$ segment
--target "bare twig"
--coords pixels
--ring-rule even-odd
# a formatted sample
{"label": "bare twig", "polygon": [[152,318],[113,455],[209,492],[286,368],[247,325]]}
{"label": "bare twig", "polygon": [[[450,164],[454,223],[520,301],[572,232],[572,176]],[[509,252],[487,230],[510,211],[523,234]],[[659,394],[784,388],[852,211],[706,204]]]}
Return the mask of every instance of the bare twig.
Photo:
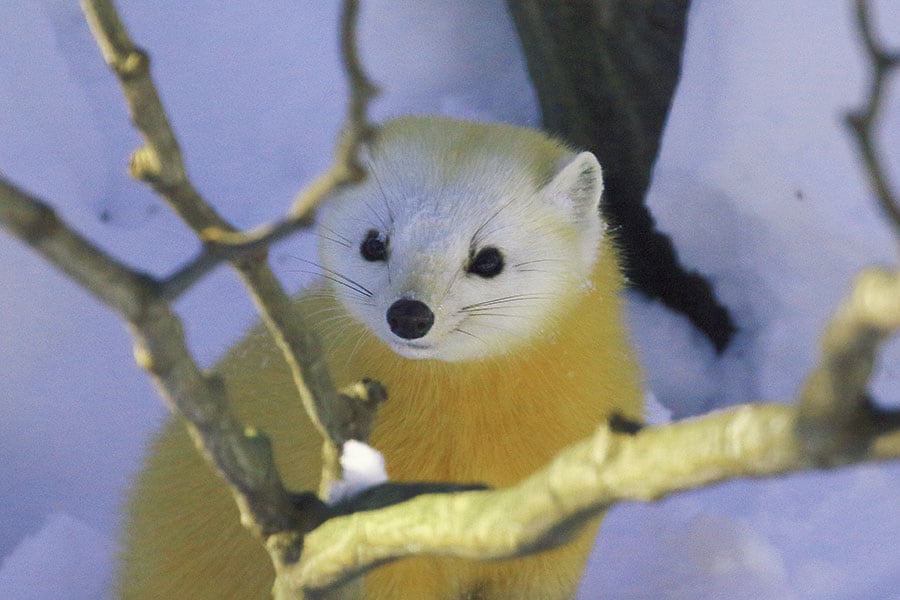
{"label": "bare twig", "polygon": [[[866,450],[874,432],[896,426],[897,415],[875,409],[870,401],[866,387],[871,375],[878,348],[900,323],[900,284],[894,274],[871,268],[860,275],[853,292],[843,303],[824,334],[822,342],[822,360],[803,388],[800,400],[801,411],[798,427],[809,452],[823,462],[842,462]],[[875,132],[880,110],[883,104],[887,78],[900,62],[900,53],[886,51],[875,38],[868,1],[856,0],[855,9],[858,29],[872,72],[867,98],[863,106],[846,115],[878,203],[900,241],[900,205],[890,185],[875,143]]]}
{"label": "bare twig", "polygon": [[176,208],[188,224],[198,232],[205,245],[200,254],[160,284],[162,297],[173,300],[224,261],[240,261],[254,254],[264,253],[271,244],[312,224],[311,213],[326,196],[342,186],[358,182],[364,177],[364,170],[359,162],[358,153],[361,144],[370,138],[375,129],[367,117],[368,105],[379,91],[365,73],[358,54],[356,29],[359,9],[358,0],[346,0],[341,13],[341,44],[342,58],[350,88],[348,111],[337,146],[335,160],[330,168],[297,196],[285,218],[245,232],[237,231],[209,208],[189,182],[177,142],[150,77],[148,56],[132,43],[110,0],[82,0],[88,16],[108,63],[120,77],[135,122],[148,144],[132,162],[132,174],[137,178],[147,181]]}
{"label": "bare twig", "polygon": [[65,224],[49,206],[19,189],[4,179],[0,177],[0,221],[12,234],[31,246],[105,304],[129,320],[138,320],[146,310],[147,303],[158,295],[158,284],[147,274],[131,270],[108,255],[100,248],[80,236]]}
{"label": "bare twig", "polygon": [[[229,412],[225,391],[216,375],[203,374],[186,349],[181,322],[168,306],[164,284],[124,266],[66,226],[49,207],[0,178],[0,222],[130,322],[138,363],[151,373],[171,407],[186,418],[189,431],[207,457],[234,487],[244,522],[263,538],[288,530],[305,533],[325,519],[325,507],[313,497],[292,495],[284,488],[275,469],[269,441],[264,435],[240,424]],[[215,232],[229,231],[231,227],[204,203],[186,177],[178,148],[149,76],[147,55],[134,47],[109,1],[83,3],[105,55],[119,76],[134,117],[148,144],[132,163],[132,172],[152,184],[192,227]],[[281,324],[282,340],[294,353],[309,352],[316,360],[302,366],[313,373],[312,380],[329,382],[316,351],[290,307],[290,301],[263,262],[242,260],[239,267],[257,293],[270,321]],[[375,382],[366,382],[345,394],[320,394],[339,407],[350,407],[352,412],[321,411],[331,418],[326,422],[337,444],[350,437],[364,438],[383,391]],[[283,549],[288,556],[297,554],[296,547]]]}
{"label": "bare twig", "polygon": [[81,0],[81,6],[106,62],[118,77],[134,124],[144,138],[145,145],[133,153],[130,166],[132,176],[149,184],[162,196],[194,230],[199,232],[211,227],[233,229],[202,199],[187,177],[180,149],[150,74],[150,62],[147,54],[133,43],[111,0]]}
{"label": "bare twig", "polygon": [[208,229],[205,233],[204,247],[198,255],[184,266],[161,282],[163,296],[170,300],[174,300],[224,261],[236,262],[265,252],[270,245],[301,229],[309,227],[313,221],[309,215],[298,215],[296,218],[289,217],[270,224],[261,226],[246,232],[231,232],[220,229]]}
{"label": "bare twig", "polygon": [[[359,180],[363,175],[355,159],[359,143],[372,130],[365,118],[367,102],[374,90],[362,73],[353,40],[357,2],[348,0],[342,22],[343,45],[352,87],[350,115],[334,166],[304,192],[283,221],[249,234],[237,232],[205,202],[189,180],[176,139],[150,75],[148,55],[133,44],[111,0],[82,0],[82,6],[105,58],[118,77],[134,121],[146,144],[132,155],[131,175],[150,184],[202,239],[205,248],[196,259],[159,285],[160,300],[170,301],[223,260],[229,260],[246,283],[268,327],[289,364],[301,401],[326,441],[322,488],[340,474],[338,450],[346,439],[367,437],[378,402],[384,398],[384,389],[370,381],[350,394],[338,394],[328,374],[317,337],[308,329],[265,260],[268,244],[309,222],[309,213],[325,196],[341,185]],[[296,559],[303,535],[322,518],[322,510],[300,510],[280,484],[266,437],[254,432],[246,433],[227,413],[225,395],[216,378],[189,378],[192,363],[185,350],[170,361],[160,360],[161,340],[147,333],[145,326],[134,328],[140,360],[175,399],[171,404],[192,423],[191,432],[234,488],[239,505],[254,508],[243,520],[264,537],[291,527],[295,532],[269,544],[276,566]],[[216,394],[218,419],[197,422],[193,394]],[[173,335],[180,333],[173,315],[159,318]],[[231,471],[235,464],[252,469]]]}
{"label": "bare twig", "polygon": [[887,79],[900,64],[900,51],[887,51],[876,38],[871,20],[868,0],[856,0],[855,11],[859,31],[871,68],[871,74],[868,97],[863,106],[846,114],[846,121],[853,130],[855,139],[869,179],[877,200],[893,228],[896,237],[900,241],[900,202],[890,186],[883,164],[876,147],[875,130],[882,105]]}
{"label": "bare twig", "polygon": [[358,51],[356,30],[358,18],[359,4],[358,0],[345,0],[342,5],[341,22],[341,45],[342,61],[350,88],[348,111],[338,143],[335,162],[329,170],[296,198],[290,211],[291,216],[303,215],[314,209],[321,201],[329,189],[360,181],[365,174],[358,157],[359,146],[373,134],[374,128],[368,120],[367,112],[369,103],[377,94],[378,90],[368,77],[362,67]]}
{"label": "bare twig", "polygon": [[[132,157],[132,175],[150,184],[204,240],[205,248],[199,257],[163,284],[164,297],[172,299],[221,260],[230,260],[248,286],[268,327],[283,351],[293,374],[300,398],[323,437],[339,449],[348,435],[368,428],[368,424],[360,424],[357,419],[371,412],[363,400],[338,393],[328,375],[318,341],[293,308],[289,297],[265,262],[266,244],[307,222],[310,210],[338,186],[358,180],[361,174],[343,163],[354,156],[360,140],[371,129],[370,124],[356,120],[365,116],[365,100],[372,94],[368,84],[365,92],[354,92],[347,129],[355,133],[345,138],[345,149],[328,172],[310,186],[285,220],[259,233],[249,235],[237,232],[206,203],[189,181],[177,142],[150,76],[148,55],[132,43],[110,0],[82,0],[82,5],[107,61],[118,76],[134,120],[147,144]],[[352,36],[354,30],[355,2],[349,1],[343,22],[343,37]],[[326,471],[330,477],[339,475],[339,466],[333,450],[327,456]],[[345,56],[351,73],[359,72],[358,58]],[[354,50],[352,42],[346,49]]]}

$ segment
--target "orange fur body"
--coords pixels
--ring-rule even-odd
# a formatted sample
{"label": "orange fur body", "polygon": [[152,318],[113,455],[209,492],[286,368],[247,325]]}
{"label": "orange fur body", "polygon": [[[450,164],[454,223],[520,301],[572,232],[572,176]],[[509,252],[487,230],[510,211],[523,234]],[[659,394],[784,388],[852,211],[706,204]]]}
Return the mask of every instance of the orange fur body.
{"label": "orange fur body", "polygon": [[[390,393],[389,401],[383,406],[371,443],[385,455],[391,479],[478,482],[496,486],[510,485],[544,465],[561,448],[587,436],[613,412],[639,420],[641,403],[638,376],[620,319],[620,276],[611,252],[605,248],[596,266],[591,287],[570,302],[541,339],[513,354],[471,363],[409,360],[395,354],[361,326],[322,330],[334,378],[341,385],[365,376],[383,381]],[[158,440],[135,493],[121,589],[124,598],[266,598],[270,592],[273,574],[266,552],[240,525],[237,510],[225,486],[200,458],[180,424],[173,422]],[[572,597],[591,546],[596,523],[567,546],[527,558],[483,564],[454,559],[415,558],[382,567],[368,576],[369,599],[399,598],[453,600],[474,592],[491,599],[552,599]],[[299,490],[318,487],[320,441],[295,397],[289,373],[268,335],[256,330],[219,365],[230,388],[240,395],[234,406],[245,423],[253,423],[273,436],[279,465],[288,483]],[[311,312],[339,310],[320,298],[301,300]]]}

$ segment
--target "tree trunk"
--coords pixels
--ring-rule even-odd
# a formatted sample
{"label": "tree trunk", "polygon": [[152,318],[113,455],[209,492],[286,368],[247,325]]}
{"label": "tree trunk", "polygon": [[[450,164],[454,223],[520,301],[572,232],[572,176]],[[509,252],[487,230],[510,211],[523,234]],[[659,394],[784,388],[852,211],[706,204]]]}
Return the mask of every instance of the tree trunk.
{"label": "tree trunk", "polygon": [[670,239],[656,231],[654,222],[643,201],[679,74],[689,0],[506,0],[520,38],[530,74],[537,91],[545,128],[552,134],[580,148],[590,149],[597,155],[604,169],[605,188],[603,212],[614,228],[623,251],[626,274],[632,286],[684,314],[705,334],[720,353],[726,348],[736,330],[729,314],[717,301],[708,282],[698,274],[686,271],[679,263]]}

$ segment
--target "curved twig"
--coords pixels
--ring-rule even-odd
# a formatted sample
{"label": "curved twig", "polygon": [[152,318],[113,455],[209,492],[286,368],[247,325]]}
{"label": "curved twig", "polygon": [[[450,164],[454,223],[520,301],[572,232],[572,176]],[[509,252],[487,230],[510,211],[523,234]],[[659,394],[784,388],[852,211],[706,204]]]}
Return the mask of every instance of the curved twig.
{"label": "curved twig", "polygon": [[350,88],[350,94],[347,113],[337,145],[335,160],[331,168],[297,196],[289,212],[289,218],[298,218],[311,212],[320,203],[327,193],[343,185],[354,183],[364,179],[365,173],[358,159],[358,153],[361,145],[372,135],[374,128],[368,119],[368,104],[378,93],[378,89],[367,76],[362,66],[357,47],[357,27],[359,7],[359,0],[345,0],[342,5],[341,18],[341,45],[342,62]]}
{"label": "curved twig", "polygon": [[868,96],[863,106],[849,112],[845,117],[847,123],[851,128],[867,174],[879,205],[893,227],[896,239],[900,240],[900,202],[890,186],[883,163],[876,147],[874,132],[883,102],[887,79],[900,64],[900,51],[887,51],[876,38],[871,21],[869,4],[866,0],[856,0],[855,13],[858,30],[868,57],[871,70]]}
{"label": "curved twig", "polygon": [[[266,323],[282,350],[294,376],[300,398],[322,435],[338,448],[359,426],[357,419],[368,412],[357,400],[338,393],[328,375],[320,350],[320,344],[293,309],[291,300],[265,261],[266,246],[235,230],[206,203],[189,181],[176,137],[166,116],[150,74],[148,55],[134,45],[116,12],[111,0],[82,0],[82,6],[106,60],[118,77],[136,126],[144,137],[145,145],[132,156],[131,171],[135,177],[149,183],[201,238],[208,249],[189,267],[164,284],[164,297],[171,298],[221,260],[230,260],[246,283]],[[349,168],[337,161],[327,174],[313,183],[304,196],[308,199],[303,209],[310,210],[336,187],[352,181],[346,174]],[[296,206],[278,232],[283,236],[294,224],[309,218],[308,214],[296,212]],[[329,472],[339,473],[339,464],[329,461]],[[241,251],[230,252],[226,249],[232,245],[241,246]],[[364,114],[365,110],[353,105],[355,113]],[[357,141],[346,155],[354,156]],[[352,25],[344,25],[352,33]]]}
{"label": "curved twig", "polygon": [[872,374],[878,350],[885,340],[900,327],[900,279],[897,274],[874,268],[860,274],[849,297],[840,306],[822,336],[822,359],[809,377],[800,395],[799,407],[798,432],[809,453],[823,464],[839,464],[851,461],[868,451],[873,436],[896,427],[897,414],[876,410],[869,400],[867,386]]}

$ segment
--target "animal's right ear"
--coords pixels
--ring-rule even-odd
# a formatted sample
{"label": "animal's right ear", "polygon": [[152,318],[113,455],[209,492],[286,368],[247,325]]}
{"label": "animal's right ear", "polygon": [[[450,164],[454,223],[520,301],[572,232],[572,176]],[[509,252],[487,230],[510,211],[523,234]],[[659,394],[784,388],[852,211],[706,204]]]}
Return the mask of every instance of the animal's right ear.
{"label": "animal's right ear", "polygon": [[603,189],[602,170],[598,161],[592,153],[585,151],[573,157],[568,157],[561,164],[560,169],[544,189],[548,199],[557,204],[574,222],[589,223],[599,218],[599,204]]}

